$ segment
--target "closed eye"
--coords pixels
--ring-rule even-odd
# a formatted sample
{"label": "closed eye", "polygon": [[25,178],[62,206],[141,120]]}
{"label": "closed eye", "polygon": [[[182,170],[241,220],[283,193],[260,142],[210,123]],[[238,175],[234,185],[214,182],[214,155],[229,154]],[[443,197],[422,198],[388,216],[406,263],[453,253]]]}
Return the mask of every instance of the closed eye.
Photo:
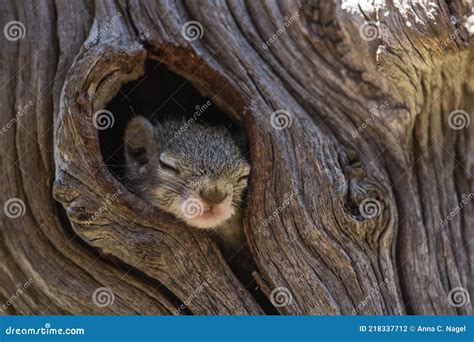
{"label": "closed eye", "polygon": [[179,170],[176,167],[165,162],[160,158],[159,163],[162,169],[173,172],[179,174]]}
{"label": "closed eye", "polygon": [[249,177],[249,175],[243,175],[245,176],[241,176],[238,180],[238,182],[248,181]]}

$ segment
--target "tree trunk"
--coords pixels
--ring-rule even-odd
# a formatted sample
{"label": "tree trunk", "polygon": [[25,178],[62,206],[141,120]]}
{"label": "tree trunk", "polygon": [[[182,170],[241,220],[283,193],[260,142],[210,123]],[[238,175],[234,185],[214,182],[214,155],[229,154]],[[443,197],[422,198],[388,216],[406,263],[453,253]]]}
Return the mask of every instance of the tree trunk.
{"label": "tree trunk", "polygon": [[105,165],[93,116],[115,96],[123,84],[144,75],[146,59],[158,61],[193,85],[203,95],[208,96],[222,111],[242,125],[249,140],[252,169],[249,192],[244,212],[244,224],[249,246],[257,267],[255,281],[281,314],[472,314],[473,260],[474,125],[468,125],[474,111],[473,22],[472,9],[468,1],[412,1],[399,6],[390,1],[376,7],[325,1],[96,1],[3,1],[0,16],[3,27],[18,19],[21,40],[5,29],[0,62],[2,197],[4,208],[0,230],[0,305],[0,312],[22,314],[262,314],[266,311],[237,278],[207,234],[188,227],[131,194]]}

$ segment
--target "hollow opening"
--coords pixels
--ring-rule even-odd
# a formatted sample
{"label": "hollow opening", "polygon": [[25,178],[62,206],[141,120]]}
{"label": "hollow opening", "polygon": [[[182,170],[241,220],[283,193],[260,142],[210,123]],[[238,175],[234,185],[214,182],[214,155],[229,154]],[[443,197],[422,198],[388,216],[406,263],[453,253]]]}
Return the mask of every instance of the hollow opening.
{"label": "hollow opening", "polygon": [[[114,120],[113,126],[103,130],[99,130],[99,136],[102,155],[105,163],[116,177],[127,187],[129,180],[126,174],[125,141],[126,128],[132,118],[137,115],[144,116],[154,125],[161,125],[165,127],[167,122],[173,118],[192,125],[196,123],[220,127],[228,132],[234,139],[245,157],[248,152],[247,143],[243,129],[227,115],[220,110],[209,98],[203,96],[192,86],[190,82],[170,71],[164,64],[150,60],[146,62],[145,75],[137,80],[123,85],[116,95],[108,105],[106,109],[112,113]],[[239,255],[231,261],[228,260],[228,264],[240,280],[268,313],[275,314],[273,307],[256,286],[250,275],[244,275],[239,267]],[[220,238],[211,229],[210,234],[223,250]],[[222,251],[226,261],[229,254]],[[246,253],[243,248],[241,253]]]}
{"label": "hollow opening", "polygon": [[112,113],[114,118],[114,123],[112,127],[99,131],[99,135],[101,150],[105,163],[117,178],[124,179],[124,143],[123,138],[127,124],[133,115],[140,115],[149,119],[152,123],[161,122],[170,118],[174,118],[188,120],[194,117],[200,122],[204,122],[211,125],[225,127],[234,136],[239,137],[240,147],[247,153],[246,141],[243,130],[224,113],[208,98],[200,95],[190,82],[172,72],[162,63],[150,60],[146,62],[145,75],[138,80],[124,84],[116,96],[111,100],[106,109]]}

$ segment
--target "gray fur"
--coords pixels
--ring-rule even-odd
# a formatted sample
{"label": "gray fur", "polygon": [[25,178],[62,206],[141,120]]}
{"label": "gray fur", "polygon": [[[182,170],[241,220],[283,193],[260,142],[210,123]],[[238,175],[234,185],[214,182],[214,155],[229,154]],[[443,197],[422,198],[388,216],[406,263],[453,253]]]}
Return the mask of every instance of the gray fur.
{"label": "gray fur", "polygon": [[[126,169],[129,188],[139,196],[159,208],[196,227],[215,230],[224,242],[227,254],[239,249],[245,240],[242,230],[241,215],[242,198],[247,187],[247,178],[250,171],[250,166],[232,136],[222,127],[215,127],[195,122],[168,120],[154,127],[148,120],[142,117],[134,117],[128,124],[125,135],[125,147]],[[232,208],[231,211],[222,211],[230,214],[229,218],[222,222],[206,224],[196,223],[183,214],[183,203],[190,197],[210,194],[220,193],[219,202],[225,195],[229,202],[222,202],[222,208]]]}

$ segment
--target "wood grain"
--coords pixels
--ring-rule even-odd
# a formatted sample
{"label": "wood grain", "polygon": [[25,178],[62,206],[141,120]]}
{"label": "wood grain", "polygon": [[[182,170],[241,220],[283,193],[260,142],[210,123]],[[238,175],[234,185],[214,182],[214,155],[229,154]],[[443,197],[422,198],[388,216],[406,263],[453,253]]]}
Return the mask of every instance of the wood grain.
{"label": "wood grain", "polygon": [[[472,314],[472,303],[456,308],[448,303],[451,289],[462,286],[473,294],[473,205],[464,206],[446,225],[442,223],[467,195],[474,192],[474,124],[457,131],[448,126],[450,112],[464,109],[472,122],[474,73],[472,39],[462,25],[471,10],[464,1],[440,1],[433,9],[416,3],[402,9],[390,1],[374,11],[333,2],[305,1],[131,1],[52,2],[2,2],[1,24],[18,19],[28,27],[26,37],[14,42],[6,41],[0,54],[2,125],[17,117],[17,108],[33,100],[34,105],[1,136],[2,203],[17,197],[25,203],[25,215],[15,219],[3,216],[0,231],[0,305],[13,295],[18,284],[33,279],[32,285],[8,308],[10,314],[259,314],[265,313],[246,287],[239,282],[208,235],[189,228],[132,195],[105,165],[92,117],[114,97],[122,85],[143,75],[146,59],[154,59],[182,77],[243,127],[250,141],[251,184],[245,210],[245,231],[257,267],[256,280],[267,297],[274,300],[275,289],[283,289],[291,301],[277,308],[281,314]],[[114,304],[99,308],[92,299],[95,290],[106,287],[114,293]],[[202,25],[202,38],[186,40],[182,29],[191,19]],[[275,129],[270,118],[278,110],[291,122],[283,129]],[[376,37],[368,40],[361,31],[370,22],[378,22]],[[369,216],[360,210],[367,201],[378,205],[377,215]]]}

